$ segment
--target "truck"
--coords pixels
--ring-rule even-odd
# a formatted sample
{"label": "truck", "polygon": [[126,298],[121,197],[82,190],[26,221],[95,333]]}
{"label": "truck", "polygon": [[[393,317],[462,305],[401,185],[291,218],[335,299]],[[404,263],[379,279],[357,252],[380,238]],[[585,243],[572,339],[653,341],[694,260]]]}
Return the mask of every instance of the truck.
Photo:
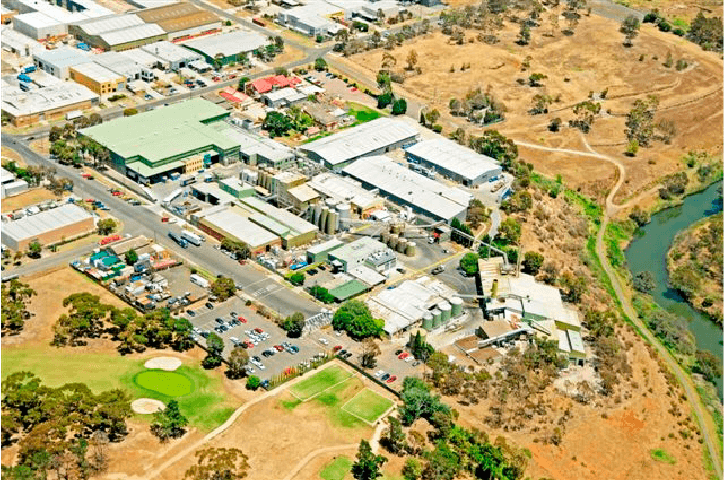
{"label": "truck", "polygon": [[188,185],[193,184],[197,182],[197,180],[195,176],[189,176],[189,177],[181,179],[180,184],[183,188],[184,187]]}
{"label": "truck", "polygon": [[22,74],[26,74],[34,72],[38,69],[37,68],[35,65],[31,65],[23,68],[21,71]]}
{"label": "truck", "polygon": [[21,74],[17,76],[17,79],[21,81],[21,82],[32,83],[32,79],[28,76],[24,74]]}
{"label": "truck", "polygon": [[173,240],[175,242],[181,247],[185,249],[188,248],[188,242],[184,239],[177,235],[171,232],[168,233],[169,238]]}
{"label": "truck", "polygon": [[181,234],[181,238],[197,246],[200,246],[202,242],[202,239],[197,235],[187,230],[183,230]]}
{"label": "truck", "polygon": [[499,182],[495,184],[491,190],[491,192],[495,192],[502,188],[504,184],[503,182]]}
{"label": "truck", "polygon": [[209,284],[208,280],[196,274],[192,274],[190,277],[191,282],[203,288],[208,288]]}
{"label": "truck", "polygon": [[33,88],[32,84],[26,82],[22,82],[22,80],[19,84],[19,89],[20,87],[21,91],[27,92],[33,89]]}
{"label": "truck", "polygon": [[76,44],[76,48],[77,48],[84,51],[90,51],[91,49],[89,45],[85,43],[81,42],[80,42]]}

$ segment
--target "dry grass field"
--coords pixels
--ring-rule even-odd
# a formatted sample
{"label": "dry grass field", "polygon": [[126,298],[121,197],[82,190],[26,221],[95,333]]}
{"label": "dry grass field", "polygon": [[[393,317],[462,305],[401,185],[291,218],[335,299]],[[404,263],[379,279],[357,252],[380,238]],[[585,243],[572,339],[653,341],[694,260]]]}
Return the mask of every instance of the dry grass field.
{"label": "dry grass field", "polygon": [[[558,133],[550,132],[548,126],[553,118],[560,118],[565,124],[574,117],[572,106],[588,99],[590,92],[600,93],[607,89],[607,99],[601,102],[601,113],[585,139],[595,151],[622,162],[626,172],[624,184],[618,193],[616,203],[650,189],[653,181],[681,168],[681,156],[692,150],[705,151],[714,155],[722,155],[722,62],[717,54],[704,51],[698,46],[671,34],[663,34],[650,25],[644,25],[632,48],[624,48],[618,23],[601,17],[584,15],[574,34],[570,36],[555,31],[552,37],[543,35],[552,31],[547,20],[532,32],[530,46],[521,46],[515,43],[518,31],[517,25],[505,24],[498,44],[490,45],[475,40],[476,32],[467,31],[465,45],[450,44],[447,36],[437,33],[415,39],[390,52],[397,60],[397,69],[402,69],[409,52],[415,49],[422,74],[408,77],[403,85],[393,84],[395,92],[439,110],[445,134],[460,126],[470,134],[479,134],[482,130],[464,119],[450,116],[448,104],[452,97],[460,98],[473,89],[489,90],[507,108],[506,121],[490,126],[517,141],[552,149],[568,149],[587,152],[584,136],[576,129],[565,127]],[[600,198],[601,185],[609,187],[616,172],[614,166],[605,160],[521,147],[521,157],[534,164],[537,170],[548,175],[561,174],[568,185],[589,195]],[[637,98],[645,99],[648,94],[656,94],[661,101],[655,120],[674,120],[677,132],[670,146],[658,140],[632,158],[624,156],[626,141],[624,130],[625,116]],[[368,78],[374,78],[381,65],[383,50],[375,50],[339,60]],[[561,98],[550,106],[548,114],[529,115],[533,97],[539,93]],[[547,76],[540,87],[521,86],[515,80],[539,72]],[[669,51],[675,61],[682,58],[689,66],[681,71],[663,66]],[[531,67],[522,72],[521,65],[528,56]],[[469,64],[469,68],[461,72],[462,64]]]}

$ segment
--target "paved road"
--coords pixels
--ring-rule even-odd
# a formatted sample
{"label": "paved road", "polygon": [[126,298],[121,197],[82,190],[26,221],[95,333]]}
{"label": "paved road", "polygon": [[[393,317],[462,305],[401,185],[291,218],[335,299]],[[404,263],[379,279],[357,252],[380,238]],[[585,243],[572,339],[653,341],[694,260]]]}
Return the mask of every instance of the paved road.
{"label": "paved road", "polygon": [[[124,223],[125,231],[133,235],[143,234],[150,238],[161,241],[179,257],[204,268],[215,274],[221,274],[231,277],[243,290],[271,308],[285,316],[297,311],[309,316],[320,312],[320,307],[306,296],[281,283],[262,268],[254,264],[242,266],[213,248],[210,243],[205,243],[198,247],[190,245],[188,249],[182,249],[168,239],[168,231],[179,233],[183,229],[177,225],[161,224],[159,215],[149,208],[138,206],[134,207],[116,197],[111,196],[106,187],[96,181],[82,179],[80,171],[70,167],[60,165],[32,151],[25,143],[15,137],[2,133],[2,144],[15,150],[29,163],[37,165],[55,166],[59,175],[72,179],[75,185],[74,193],[100,200],[111,209],[114,215]],[[60,259],[55,264],[65,261],[65,255],[61,253],[60,257],[53,256],[45,260],[34,261],[48,267],[53,263],[51,259]],[[33,268],[29,265],[28,270]]]}

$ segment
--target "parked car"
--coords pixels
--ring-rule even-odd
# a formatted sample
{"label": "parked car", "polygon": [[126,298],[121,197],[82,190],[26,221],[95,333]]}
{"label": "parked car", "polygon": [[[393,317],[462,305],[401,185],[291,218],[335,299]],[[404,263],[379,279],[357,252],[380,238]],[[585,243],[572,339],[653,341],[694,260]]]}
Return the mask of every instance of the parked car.
{"label": "parked car", "polygon": [[415,367],[421,364],[421,361],[418,360],[416,361],[411,365],[414,367]]}
{"label": "parked car", "polygon": [[206,302],[205,305],[206,308],[210,309],[210,310],[214,308],[213,304],[210,302]]}
{"label": "parked car", "polygon": [[337,353],[336,352],[341,350],[344,348],[340,345],[336,345],[338,346],[334,346],[333,351],[333,352]]}
{"label": "parked car", "polygon": [[432,268],[431,274],[433,275],[437,275],[443,272],[444,271],[444,267],[442,266],[438,266],[433,269]]}
{"label": "parked car", "polygon": [[395,351],[395,355],[399,355],[403,353],[404,351],[403,349],[399,349]]}
{"label": "parked car", "polygon": [[410,356],[409,355],[409,354],[404,352],[398,356],[399,357],[397,358],[402,360]]}
{"label": "parked car", "polygon": [[383,381],[387,381],[390,377],[390,374],[386,373],[385,373],[379,378]]}
{"label": "parked car", "polygon": [[232,318],[236,318],[238,317],[238,313],[237,313],[233,311],[229,313]]}
{"label": "parked car", "polygon": [[280,345],[275,345],[274,347],[278,352],[282,352],[284,351],[284,347]]}
{"label": "parked car", "polygon": [[343,357],[348,359],[348,358],[352,357],[353,354],[350,352],[346,352],[348,353],[345,353]]}
{"label": "parked car", "polygon": [[186,310],[187,314],[191,317],[195,317],[196,315],[195,311],[191,310]]}
{"label": "parked car", "polygon": [[324,338],[320,338],[319,341],[320,343],[324,345],[328,345],[328,341]]}
{"label": "parked car", "polygon": [[247,323],[247,319],[241,316],[239,316],[238,319],[241,323]]}
{"label": "parked car", "polygon": [[223,319],[217,317],[215,320],[216,323],[221,324],[223,325],[224,323]]}
{"label": "parked car", "polygon": [[385,381],[389,384],[390,383],[392,383],[397,380],[397,376],[394,375],[390,377]]}
{"label": "parked car", "polygon": [[318,265],[318,269],[324,271],[326,270],[326,267],[324,265],[320,265],[319,267]]}
{"label": "parked car", "polygon": [[265,331],[262,329],[257,327],[257,328],[254,329],[254,331],[256,331],[258,333],[262,333]]}
{"label": "parked car", "polygon": [[315,275],[319,272],[316,269],[312,268],[307,271],[307,274],[311,276]]}

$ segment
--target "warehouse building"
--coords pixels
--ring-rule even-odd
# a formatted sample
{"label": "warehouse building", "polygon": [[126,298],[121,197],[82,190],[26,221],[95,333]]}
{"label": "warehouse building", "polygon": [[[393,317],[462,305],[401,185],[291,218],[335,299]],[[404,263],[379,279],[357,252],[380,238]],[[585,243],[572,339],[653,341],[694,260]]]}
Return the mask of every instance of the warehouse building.
{"label": "warehouse building", "polygon": [[336,239],[331,239],[331,240],[315,245],[306,250],[308,264],[312,264],[322,262],[326,262],[328,259],[328,254],[334,250],[344,245],[344,242]]}
{"label": "warehouse building", "polygon": [[326,199],[332,199],[335,204],[345,203],[350,204],[354,212],[362,218],[367,218],[373,212],[384,206],[384,199],[363,188],[360,182],[331,173],[321,173],[312,178],[308,185],[313,189],[318,192]]}
{"label": "warehouse building", "polygon": [[113,11],[97,4],[91,0],[68,0],[55,2],[31,0],[3,0],[3,5],[8,8],[16,10],[20,13],[13,17],[13,28],[18,31],[36,40],[55,40],[60,39],[68,34],[68,25],[89,19],[112,15]]}
{"label": "warehouse building", "polygon": [[111,151],[111,166],[129,177],[142,183],[157,182],[173,172],[186,173],[187,165],[198,165],[195,159],[202,157],[204,166],[219,162],[226,164],[239,160],[239,144],[219,133],[214,125],[229,117],[229,112],[214,104],[199,98],[195,98],[160,109],[145,112],[131,117],[121,118],[82,130],[81,134],[88,137],[105,146]]}
{"label": "warehouse building", "polygon": [[434,170],[451,179],[470,187],[478,185],[502,174],[502,168],[495,160],[487,156],[479,154],[470,149],[463,146],[452,140],[441,137],[436,139],[424,140],[406,149],[405,155],[408,162],[418,164]]}
{"label": "warehouse building", "polygon": [[366,265],[373,268],[379,272],[391,269],[396,266],[396,255],[387,245],[369,237],[361,237],[361,238],[343,246],[328,252],[328,257],[333,267],[346,272],[361,265]]}
{"label": "warehouse building", "polygon": [[302,6],[298,6],[278,12],[276,22],[302,34],[310,36],[314,36],[321,35],[323,36],[334,35],[345,28],[343,26],[333,21],[328,18],[334,15],[338,15],[342,16],[345,11],[341,8],[330,4],[326,2],[315,2]]}
{"label": "warehouse building", "polygon": [[318,203],[320,198],[319,194],[306,183],[305,183],[288,190],[288,197],[292,204],[294,211],[298,213],[305,211],[311,205]]}
{"label": "warehouse building", "polygon": [[33,54],[33,62],[36,67],[50,74],[63,80],[69,79],[69,67],[75,66],[85,63],[92,62],[92,57],[87,53],[78,49],[65,47],[52,50],[44,50],[38,51]]}
{"label": "warehouse building", "polygon": [[45,47],[37,41],[24,34],[12,29],[10,26],[2,26],[1,29],[2,49],[15,54],[22,58],[29,57],[34,53],[38,51],[45,50]]}
{"label": "warehouse building", "polygon": [[270,167],[276,170],[283,170],[289,168],[295,161],[296,157],[293,150],[289,147],[274,140],[254,133],[227,125],[227,127],[219,132],[240,144],[240,159],[248,165],[261,165]]}
{"label": "warehouse building", "polygon": [[2,111],[8,115],[12,124],[17,127],[25,127],[43,121],[51,121],[63,119],[66,113],[79,110],[86,110],[99,103],[99,96],[84,86],[71,83],[61,83],[35,89],[28,92],[23,92],[16,86],[3,85],[2,100]]}
{"label": "warehouse building", "polygon": [[3,168],[0,168],[0,173],[1,193],[0,198],[12,197],[28,190],[28,183],[24,180],[20,179],[16,179],[16,177],[13,173],[8,171]]}
{"label": "warehouse building", "polygon": [[78,40],[98,49],[119,51],[134,48],[145,44],[167,39],[168,35],[159,25],[146,23],[138,16],[134,14],[121,14],[84,21],[68,26],[68,32]]}
{"label": "warehouse building", "polygon": [[81,85],[85,86],[95,93],[103,95],[120,91],[125,90],[126,77],[104,67],[94,62],[89,62],[69,67],[69,75],[72,80]]}
{"label": "warehouse building", "polygon": [[173,41],[182,39],[186,39],[196,36],[219,31],[221,30],[221,21],[217,16],[212,13],[186,2],[182,2],[153,8],[147,8],[134,12],[147,23],[151,23],[159,25],[168,35],[168,40]]}
{"label": "warehouse building", "polygon": [[207,63],[214,65],[225,66],[231,63],[247,63],[250,53],[264,47],[267,42],[266,38],[258,33],[245,31],[234,32],[210,36],[184,41],[183,46],[202,55]]}
{"label": "warehouse building", "polygon": [[193,52],[168,41],[161,41],[145,45],[140,48],[144,51],[153,55],[157,60],[157,66],[166,71],[177,71],[182,68],[188,67],[193,62],[199,61],[203,58],[200,54]]}
{"label": "warehouse building", "polygon": [[211,183],[199,183],[191,186],[191,195],[196,198],[213,205],[220,205],[224,206],[228,205],[232,205],[236,197],[222,189],[221,187]]}
{"label": "warehouse building", "polygon": [[287,249],[305,244],[309,244],[316,239],[319,230],[317,226],[308,222],[286,210],[277,208],[255,197],[246,197],[239,200],[243,206],[262,215],[253,214],[249,217],[253,222],[264,227],[268,230],[275,233],[281,237],[283,247]]}
{"label": "warehouse building", "polygon": [[219,187],[224,191],[238,199],[256,195],[256,190],[252,185],[242,181],[238,178],[230,177],[219,181]]}
{"label": "warehouse building", "polygon": [[198,224],[199,229],[219,240],[228,238],[234,241],[246,243],[249,247],[253,257],[268,251],[274,246],[281,247],[282,241],[278,236],[251,221],[247,217],[247,212],[237,207],[224,207],[199,219]]}
{"label": "warehouse building", "polygon": [[300,146],[301,151],[307,154],[309,158],[321,162],[328,168],[339,173],[346,166],[358,159],[363,157],[381,154],[416,143],[420,136],[416,129],[403,121],[386,118],[379,118],[331,136],[322,138],[307,144]]}
{"label": "warehouse building", "polygon": [[384,156],[374,156],[361,159],[345,167],[344,173],[362,182],[363,187],[369,189],[379,189],[380,193],[399,205],[411,207],[416,213],[424,215],[436,220],[442,220],[448,223],[454,218],[464,221],[469,203],[472,199],[472,195],[457,188],[453,188],[412,171]]}
{"label": "warehouse building", "polygon": [[369,299],[367,303],[374,318],[381,318],[386,320],[384,329],[390,337],[398,336],[415,327],[423,327],[428,330],[438,328],[462,313],[462,300],[455,296],[455,291],[438,280],[427,277],[423,277],[413,280],[406,280],[397,287],[390,289],[385,289]]}
{"label": "warehouse building", "polygon": [[140,79],[147,79],[150,74],[151,80],[153,75],[151,71],[125,56],[121,52],[109,51],[94,55],[93,60],[98,64],[124,77],[128,83]]}
{"label": "warehouse building", "polygon": [[92,232],[95,228],[94,218],[82,208],[71,204],[65,204],[63,206],[3,224],[1,236],[4,245],[15,251],[23,251],[27,249],[30,243],[37,240],[43,247]]}

